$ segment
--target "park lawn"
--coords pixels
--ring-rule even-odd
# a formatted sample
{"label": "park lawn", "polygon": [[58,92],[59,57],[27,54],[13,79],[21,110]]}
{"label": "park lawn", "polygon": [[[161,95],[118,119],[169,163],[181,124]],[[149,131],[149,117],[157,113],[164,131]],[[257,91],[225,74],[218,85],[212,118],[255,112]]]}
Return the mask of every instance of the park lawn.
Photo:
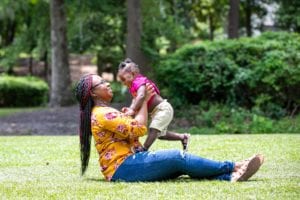
{"label": "park lawn", "polygon": [[[190,145],[189,152],[209,158],[221,160],[229,159],[236,160],[241,160],[257,152],[263,153],[266,158],[264,165],[248,182],[232,183],[224,181],[192,180],[184,176],[178,179],[164,182],[138,183],[112,183],[104,181],[98,165],[96,151],[93,146],[88,171],[84,177],[79,176],[79,145],[77,136],[36,136],[0,137],[0,193],[2,199],[120,199],[166,199],[170,200],[177,199],[281,199],[300,199],[300,134],[260,134],[255,135],[193,135]],[[163,141],[159,140],[153,145],[152,150],[167,148],[182,148],[178,142]]]}
{"label": "park lawn", "polygon": [[0,117],[2,117],[12,115],[16,113],[26,112],[30,112],[38,110],[45,108],[43,107],[25,107],[27,108],[23,107],[17,108],[13,107],[9,108],[5,107],[7,108],[0,108]]}

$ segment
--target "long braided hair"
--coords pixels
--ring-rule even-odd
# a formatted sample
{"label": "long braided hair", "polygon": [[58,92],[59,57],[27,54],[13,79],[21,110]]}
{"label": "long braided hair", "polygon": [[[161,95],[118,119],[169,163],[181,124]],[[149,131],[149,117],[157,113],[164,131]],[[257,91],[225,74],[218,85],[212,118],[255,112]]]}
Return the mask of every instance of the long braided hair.
{"label": "long braided hair", "polygon": [[81,163],[81,175],[83,175],[88,167],[90,154],[91,140],[92,133],[91,132],[91,111],[94,105],[92,98],[91,99],[90,93],[92,86],[92,74],[88,74],[88,75],[83,76],[79,81],[76,87],[76,97],[80,105],[80,128],[79,133],[80,141]]}

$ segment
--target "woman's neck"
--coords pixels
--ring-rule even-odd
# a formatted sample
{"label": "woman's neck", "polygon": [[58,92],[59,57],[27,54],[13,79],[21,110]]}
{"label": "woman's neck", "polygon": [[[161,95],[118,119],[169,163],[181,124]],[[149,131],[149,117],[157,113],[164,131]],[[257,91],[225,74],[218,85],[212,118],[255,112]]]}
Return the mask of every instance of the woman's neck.
{"label": "woman's neck", "polygon": [[94,100],[94,104],[97,106],[99,106],[106,107],[110,105],[110,102],[105,101],[101,100]]}

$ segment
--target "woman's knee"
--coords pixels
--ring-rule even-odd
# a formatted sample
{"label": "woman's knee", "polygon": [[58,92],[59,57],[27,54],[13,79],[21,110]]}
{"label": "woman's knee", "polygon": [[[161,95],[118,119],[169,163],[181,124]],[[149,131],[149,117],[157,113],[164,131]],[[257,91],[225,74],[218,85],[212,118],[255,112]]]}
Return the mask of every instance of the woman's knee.
{"label": "woman's knee", "polygon": [[154,152],[158,155],[156,156],[161,156],[165,159],[172,160],[182,160],[186,157],[185,156],[184,152],[180,150],[173,149],[171,150],[161,150]]}

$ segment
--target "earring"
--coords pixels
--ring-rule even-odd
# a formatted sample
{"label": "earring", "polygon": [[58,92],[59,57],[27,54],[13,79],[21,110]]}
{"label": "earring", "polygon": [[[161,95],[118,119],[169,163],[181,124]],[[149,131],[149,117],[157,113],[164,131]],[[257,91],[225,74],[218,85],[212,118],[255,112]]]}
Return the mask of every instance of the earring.
{"label": "earring", "polygon": [[90,94],[92,97],[96,97],[98,96],[94,93],[93,92],[92,90],[90,93]]}

